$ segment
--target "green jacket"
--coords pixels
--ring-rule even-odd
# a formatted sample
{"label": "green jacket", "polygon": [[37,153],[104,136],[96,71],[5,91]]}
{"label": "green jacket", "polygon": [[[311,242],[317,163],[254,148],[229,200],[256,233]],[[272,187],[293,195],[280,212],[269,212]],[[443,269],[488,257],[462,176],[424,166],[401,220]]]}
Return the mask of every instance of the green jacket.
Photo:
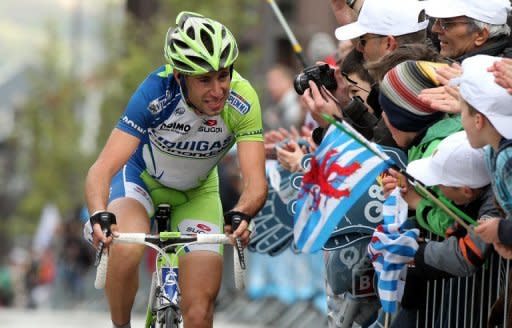
{"label": "green jacket", "polygon": [[[461,123],[460,116],[457,116],[444,119],[429,127],[422,139],[408,149],[408,162],[431,156],[434,151],[437,147],[441,140],[454,133],[462,130],[463,128]],[[445,237],[445,232],[447,228],[453,224],[453,219],[431,201],[423,198],[419,203],[416,209],[416,219],[420,226],[440,236]],[[437,187],[431,189],[433,189],[439,197],[448,201],[441,193]]]}

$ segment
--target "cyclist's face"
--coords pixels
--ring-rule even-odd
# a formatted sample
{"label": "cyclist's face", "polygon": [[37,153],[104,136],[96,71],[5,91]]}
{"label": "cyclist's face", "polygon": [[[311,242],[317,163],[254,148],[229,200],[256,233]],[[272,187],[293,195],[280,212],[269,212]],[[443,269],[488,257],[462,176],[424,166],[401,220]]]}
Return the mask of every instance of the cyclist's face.
{"label": "cyclist's face", "polygon": [[210,116],[218,115],[223,109],[229,94],[231,78],[229,68],[225,68],[218,71],[196,76],[185,76],[185,80],[187,85],[188,95],[188,101],[192,103],[201,113]]}

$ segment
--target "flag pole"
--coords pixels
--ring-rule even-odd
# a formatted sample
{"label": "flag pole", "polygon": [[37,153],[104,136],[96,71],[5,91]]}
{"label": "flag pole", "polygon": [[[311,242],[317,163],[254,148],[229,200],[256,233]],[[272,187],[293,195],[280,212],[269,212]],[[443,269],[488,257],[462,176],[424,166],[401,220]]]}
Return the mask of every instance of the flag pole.
{"label": "flag pole", "polygon": [[436,197],[423,183],[406,172],[406,170],[398,165],[388,156],[380,151],[375,145],[370,142],[348,124],[343,125],[328,114],[322,114],[324,119],[349,135],[353,138],[360,144],[369,150],[384,161],[385,163],[398,170],[402,174],[423,194],[422,196],[432,201],[447,214],[451,217],[458,223],[465,228],[468,232],[473,229],[466,221],[473,225],[477,222],[452,204],[444,201]]}
{"label": "flag pole", "polygon": [[385,321],[384,326],[385,328],[389,328],[390,315],[391,314],[386,312],[385,315]]}
{"label": "flag pole", "polygon": [[300,45],[291,29],[290,28],[281,11],[273,0],[267,0],[274,13],[284,30],[292,46],[293,50],[304,68],[307,67],[307,63],[303,54],[301,45]]}

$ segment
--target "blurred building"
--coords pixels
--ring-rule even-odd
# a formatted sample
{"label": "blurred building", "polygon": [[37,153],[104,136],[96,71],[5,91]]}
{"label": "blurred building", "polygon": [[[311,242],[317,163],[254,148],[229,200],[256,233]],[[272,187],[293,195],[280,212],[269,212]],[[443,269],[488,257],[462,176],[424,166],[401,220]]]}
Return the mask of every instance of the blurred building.
{"label": "blurred building", "polygon": [[[265,81],[265,72],[277,63],[285,65],[289,67],[296,73],[301,72],[303,68],[292,47],[288,37],[269,4],[265,1],[259,3],[258,14],[261,18],[259,28],[254,30],[249,34],[244,36],[247,40],[241,41],[252,45],[261,52],[260,63],[254,66],[252,74],[255,81]],[[334,31],[337,26],[334,14],[333,15],[329,1],[293,0],[276,0],[275,3],[279,8],[302,48],[307,64],[312,65],[315,59],[310,57],[307,50],[312,37],[320,32],[323,32],[332,37],[332,42],[335,43]],[[259,94],[261,99],[263,110],[272,102],[266,91],[260,86]]]}

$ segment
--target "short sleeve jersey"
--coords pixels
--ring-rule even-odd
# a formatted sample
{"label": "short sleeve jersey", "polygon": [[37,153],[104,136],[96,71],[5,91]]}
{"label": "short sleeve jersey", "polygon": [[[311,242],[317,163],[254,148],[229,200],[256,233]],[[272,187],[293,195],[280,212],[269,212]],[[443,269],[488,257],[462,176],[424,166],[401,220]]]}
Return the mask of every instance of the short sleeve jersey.
{"label": "short sleeve jersey", "polygon": [[212,170],[235,142],[248,141],[263,141],[261,111],[257,94],[248,81],[242,78],[237,72],[233,71],[229,95],[222,112],[215,116],[199,115],[186,104],[179,85],[173,76],[171,66],[165,65],[150,74],[141,84],[131,98],[116,127],[142,140],[137,150],[130,159],[129,164],[139,165],[163,185],[178,190],[187,190],[200,186],[206,179]]}

